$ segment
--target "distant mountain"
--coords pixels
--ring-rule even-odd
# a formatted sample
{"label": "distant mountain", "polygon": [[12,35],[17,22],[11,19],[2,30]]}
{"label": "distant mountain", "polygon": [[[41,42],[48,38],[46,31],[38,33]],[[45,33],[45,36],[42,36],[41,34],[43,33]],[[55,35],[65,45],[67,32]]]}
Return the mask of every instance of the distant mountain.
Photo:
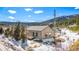
{"label": "distant mountain", "polygon": [[[38,22],[20,22],[21,24],[30,26],[33,25],[46,25],[51,24],[55,21],[53,20],[60,20],[58,21],[68,19],[69,20],[73,18],[79,17],[79,14],[75,14],[75,15],[64,16],[58,17],[54,19],[46,20],[48,21]],[[0,22],[0,24],[4,24],[9,25],[17,24],[17,22]]]}
{"label": "distant mountain", "polygon": [[54,19],[52,19],[42,22],[42,24],[52,24],[54,21],[55,19],[57,21],[69,19],[68,20],[78,17],[79,17],[79,14],[75,14],[75,15],[64,16],[58,17]]}
{"label": "distant mountain", "polygon": [[[36,22],[20,22],[20,24],[31,26],[34,25],[40,25],[42,23]],[[0,24],[7,25],[13,25],[18,23],[16,22],[0,22]]]}

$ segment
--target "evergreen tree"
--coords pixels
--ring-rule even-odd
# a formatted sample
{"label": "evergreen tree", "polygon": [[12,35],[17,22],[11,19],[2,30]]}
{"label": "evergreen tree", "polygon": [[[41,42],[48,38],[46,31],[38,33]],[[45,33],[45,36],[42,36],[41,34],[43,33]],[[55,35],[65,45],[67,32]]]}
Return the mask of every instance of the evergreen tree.
{"label": "evergreen tree", "polygon": [[2,27],[0,27],[0,34],[4,34],[2,33],[4,32]]}
{"label": "evergreen tree", "polygon": [[9,34],[12,38],[13,36],[13,28],[11,28],[10,32],[9,30]]}
{"label": "evergreen tree", "polygon": [[79,16],[76,20],[76,24],[79,25]]}
{"label": "evergreen tree", "polygon": [[25,30],[24,26],[22,26],[21,31],[21,35],[22,43],[24,43],[26,38]]}
{"label": "evergreen tree", "polygon": [[20,27],[20,22],[18,22],[14,31],[13,37],[14,37],[16,41],[19,41],[20,39],[20,30],[21,32]]}
{"label": "evergreen tree", "polygon": [[10,32],[9,34],[10,29],[8,27],[5,31],[5,33],[4,33],[6,37],[9,37]]}

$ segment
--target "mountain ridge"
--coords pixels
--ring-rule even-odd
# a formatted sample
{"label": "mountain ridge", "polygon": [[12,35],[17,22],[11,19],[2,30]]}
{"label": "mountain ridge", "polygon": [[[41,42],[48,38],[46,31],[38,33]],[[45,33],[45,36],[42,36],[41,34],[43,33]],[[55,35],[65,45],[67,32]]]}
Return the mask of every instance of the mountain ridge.
{"label": "mountain ridge", "polygon": [[[74,14],[76,15],[72,15],[64,16],[56,17],[55,19],[51,19],[41,22],[20,22],[21,24],[26,25],[32,25],[30,26],[35,25],[44,25],[53,24],[54,20],[57,20],[55,21],[60,20],[58,21],[66,19],[70,19],[74,18],[79,17],[79,14]],[[18,22],[9,22],[4,21],[0,22],[0,24],[4,24],[9,25],[16,24]]]}

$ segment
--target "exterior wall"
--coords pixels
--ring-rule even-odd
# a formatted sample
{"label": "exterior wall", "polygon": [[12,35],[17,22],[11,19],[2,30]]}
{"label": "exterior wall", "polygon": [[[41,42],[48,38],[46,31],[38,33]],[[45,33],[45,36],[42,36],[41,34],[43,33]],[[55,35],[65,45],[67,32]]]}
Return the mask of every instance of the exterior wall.
{"label": "exterior wall", "polygon": [[49,27],[45,28],[42,32],[42,38],[46,38],[46,36],[49,37],[49,36],[52,37],[53,36],[53,32],[51,28]]}
{"label": "exterior wall", "polygon": [[38,38],[39,38],[43,37],[41,36],[41,32],[39,31],[35,31],[27,30],[27,38],[31,37],[32,39],[33,37],[33,32],[37,32],[38,34]]}

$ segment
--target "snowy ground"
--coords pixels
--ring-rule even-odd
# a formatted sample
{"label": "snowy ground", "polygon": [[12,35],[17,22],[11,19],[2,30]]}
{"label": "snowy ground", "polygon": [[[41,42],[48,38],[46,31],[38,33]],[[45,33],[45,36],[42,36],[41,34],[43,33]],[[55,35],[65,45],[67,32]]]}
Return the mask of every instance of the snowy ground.
{"label": "snowy ground", "polygon": [[[60,47],[53,45],[55,44],[49,44],[53,42],[50,41],[53,41],[53,38],[48,39],[44,39],[43,42],[40,43],[32,40],[26,40],[24,44],[23,42],[23,45],[21,45],[21,41],[18,41],[18,42],[14,39],[10,38],[6,38],[3,34],[1,35],[0,36],[0,51],[60,51],[65,50],[63,51],[67,50],[70,45],[74,43],[72,42],[74,42],[79,39],[79,34],[73,32],[65,28],[63,29],[61,29],[61,33],[57,34],[61,36],[60,37],[64,39],[66,41],[62,42],[61,41],[61,46],[58,46]],[[25,49],[22,48],[25,47]],[[46,42],[47,42],[47,43],[46,44]]]}
{"label": "snowy ground", "polygon": [[62,44],[62,48],[67,49],[70,45],[74,44],[72,43],[79,39],[79,34],[73,32],[65,28],[63,29],[61,29],[61,35],[65,40],[65,42],[62,42],[61,46]]}
{"label": "snowy ground", "polygon": [[0,51],[15,51],[13,50],[18,51],[23,51],[25,49],[21,48],[20,44],[18,47],[15,43],[12,43],[14,42],[10,40],[3,35],[0,35]]}

